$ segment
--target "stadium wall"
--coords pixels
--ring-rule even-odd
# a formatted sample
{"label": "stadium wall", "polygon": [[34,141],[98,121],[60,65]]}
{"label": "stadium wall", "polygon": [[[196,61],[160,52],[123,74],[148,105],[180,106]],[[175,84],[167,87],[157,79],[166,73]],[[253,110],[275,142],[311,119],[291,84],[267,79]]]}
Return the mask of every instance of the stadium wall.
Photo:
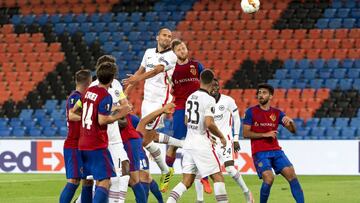
{"label": "stadium wall", "polygon": [[[300,140],[282,140],[280,143],[288,157],[295,167],[297,173],[305,175],[360,175],[360,141],[352,140],[308,140],[304,141]],[[0,173],[64,173],[64,164],[62,152],[63,150],[63,140],[0,140]],[[255,169],[251,157],[250,141],[241,141],[242,150],[239,154],[235,154],[236,161],[236,165],[243,174],[255,174]],[[150,161],[151,173],[156,174],[160,172],[155,162]],[[174,166],[176,173],[181,173],[181,162],[180,155]],[[165,146],[161,144],[161,149],[165,151]]]}

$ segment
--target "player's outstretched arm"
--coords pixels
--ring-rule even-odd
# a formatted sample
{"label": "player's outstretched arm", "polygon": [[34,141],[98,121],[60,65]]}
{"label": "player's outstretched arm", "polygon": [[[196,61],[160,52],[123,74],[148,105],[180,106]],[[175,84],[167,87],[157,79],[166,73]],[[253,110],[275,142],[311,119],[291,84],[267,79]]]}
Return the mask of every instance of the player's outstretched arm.
{"label": "player's outstretched arm", "polygon": [[266,133],[258,133],[251,131],[251,126],[249,125],[244,124],[243,127],[243,136],[244,138],[255,139],[267,138],[268,137],[275,138],[278,132],[274,130],[272,131],[270,131]]}
{"label": "player's outstretched arm", "polygon": [[165,69],[164,65],[157,65],[153,70],[146,72],[144,72],[140,74],[131,76],[128,78],[123,80],[123,84],[126,85],[133,85],[139,82],[155,76],[156,75],[164,71]]}
{"label": "player's outstretched arm", "polygon": [[293,119],[289,118],[291,117],[285,116],[282,118],[282,122],[285,128],[286,128],[292,133],[296,133],[296,127],[294,122]]}
{"label": "player's outstretched arm", "polygon": [[127,114],[131,112],[131,107],[128,105],[123,105],[125,106],[121,106],[116,109],[116,113],[115,114],[107,115],[98,114],[98,119],[99,125],[106,125],[115,122],[115,121],[120,119],[126,116]]}
{"label": "player's outstretched arm", "polygon": [[213,135],[219,138],[224,148],[226,145],[226,141],[221,131],[219,130],[214,121],[214,118],[211,116],[205,116],[205,125]]}
{"label": "player's outstretched arm", "polygon": [[132,82],[133,79],[130,78],[134,77],[137,77],[142,74],[145,73],[145,67],[141,66],[140,66],[138,70],[133,74],[135,75],[129,74],[126,75],[129,76],[127,79],[122,80],[123,85],[127,86],[126,87],[125,92],[124,90],[125,95],[129,95],[129,91],[130,93],[131,91],[134,87],[136,85],[135,82]]}
{"label": "player's outstretched arm", "polygon": [[158,109],[141,119],[138,125],[136,130],[144,134],[146,133],[146,125],[150,123],[159,116],[164,113],[172,113],[175,107],[175,104],[171,103],[164,105],[162,108]]}

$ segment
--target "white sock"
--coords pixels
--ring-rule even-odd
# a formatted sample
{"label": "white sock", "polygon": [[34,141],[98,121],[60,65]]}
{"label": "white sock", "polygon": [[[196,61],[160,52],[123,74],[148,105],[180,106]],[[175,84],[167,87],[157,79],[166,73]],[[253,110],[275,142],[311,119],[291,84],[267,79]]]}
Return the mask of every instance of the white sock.
{"label": "white sock", "polygon": [[226,191],[224,182],[215,182],[214,185],[214,189],[215,197],[218,203],[228,203],[228,199]]}
{"label": "white sock", "polygon": [[249,190],[240,173],[236,170],[234,166],[230,166],[226,167],[226,170],[229,175],[234,179],[241,188],[244,193],[249,191]]}
{"label": "white sock", "polygon": [[153,142],[151,142],[145,147],[147,151],[149,151],[151,155],[154,159],[160,169],[162,173],[163,174],[167,174],[169,171],[169,169],[165,162],[161,156],[161,151],[159,147]]}
{"label": "white sock", "polygon": [[196,177],[194,181],[197,197],[197,201],[199,202],[204,201],[203,194],[204,190],[203,192],[204,188],[203,190],[203,184],[201,183],[201,179],[197,178]]}
{"label": "white sock", "polygon": [[185,185],[181,182],[179,183],[178,183],[170,193],[169,197],[167,201],[167,203],[176,203],[187,189]]}
{"label": "white sock", "polygon": [[79,196],[76,200],[75,203],[81,203],[81,192]]}
{"label": "white sock", "polygon": [[[128,179],[122,179],[123,178],[118,176],[116,177],[112,177],[111,179],[111,183],[109,191],[109,201],[107,202],[112,203],[125,202],[126,195],[127,189],[127,187],[126,187],[125,194],[122,192],[125,192],[120,190],[121,181],[125,181],[127,180],[126,185],[128,184]],[[124,175],[123,177],[125,177]]]}
{"label": "white sock", "polygon": [[117,202],[121,203],[124,203],[126,198],[128,188],[128,184],[130,179],[130,176],[128,175],[123,175],[125,176],[120,176],[119,179],[119,189],[120,197],[120,201]]}
{"label": "white sock", "polygon": [[167,135],[162,133],[159,133],[159,143],[167,144],[170,145],[180,148],[182,148],[183,144],[183,140],[180,140]]}

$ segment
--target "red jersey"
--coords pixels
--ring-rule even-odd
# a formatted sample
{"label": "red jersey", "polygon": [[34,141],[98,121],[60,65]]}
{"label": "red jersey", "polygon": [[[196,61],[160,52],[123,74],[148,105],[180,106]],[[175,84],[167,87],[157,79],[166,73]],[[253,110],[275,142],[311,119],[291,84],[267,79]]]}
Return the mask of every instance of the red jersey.
{"label": "red jersey", "polygon": [[64,143],[64,148],[68,148],[77,149],[78,147],[78,143],[80,135],[80,133],[81,121],[70,121],[69,118],[69,111],[73,108],[77,101],[81,99],[81,93],[77,91],[73,91],[69,96],[66,102],[66,110],[67,120],[68,134],[66,139]]}
{"label": "red jersey", "polygon": [[136,127],[133,125],[137,125],[138,120],[139,120],[136,116],[129,114],[126,116],[127,122],[127,126],[123,128],[120,129],[120,132],[122,140],[125,144],[128,140],[133,139],[137,139],[142,138],[141,134],[137,131],[136,132]]}
{"label": "red jersey", "polygon": [[172,94],[174,98],[174,102],[176,106],[175,108],[176,110],[181,109],[185,109],[185,103],[188,97],[194,92],[200,88],[200,82],[199,80],[201,71],[203,70],[203,66],[198,62],[190,60],[187,64],[182,65],[176,64],[172,77],[172,81],[173,85],[172,90]]}
{"label": "red jersey", "polygon": [[[278,109],[270,107],[268,111],[261,109],[259,105],[248,108],[246,111],[244,121],[242,122],[246,125],[250,125],[253,132],[258,133],[264,133],[278,129],[279,124],[283,125],[282,118],[286,115]],[[277,138],[262,138],[258,139],[251,139],[252,154],[263,151],[280,150],[281,148],[278,143]]]}
{"label": "red jersey", "polygon": [[82,110],[83,108],[82,116],[82,120],[81,133],[79,141],[79,150],[87,150],[106,149],[108,146],[108,142],[107,125],[99,125],[98,114],[105,115],[110,115],[112,106],[112,97],[104,87],[94,86],[87,89],[82,99]]}

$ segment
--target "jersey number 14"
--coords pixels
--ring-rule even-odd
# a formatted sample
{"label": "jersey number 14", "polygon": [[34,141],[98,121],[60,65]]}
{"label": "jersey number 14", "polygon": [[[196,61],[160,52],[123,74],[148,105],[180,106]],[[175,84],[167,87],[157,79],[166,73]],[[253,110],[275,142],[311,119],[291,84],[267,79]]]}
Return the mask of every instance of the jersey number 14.
{"label": "jersey number 14", "polygon": [[92,123],[92,119],[91,119],[93,112],[93,103],[90,103],[89,108],[86,101],[83,106],[82,121],[82,127],[84,128],[86,124],[86,129],[90,130]]}

